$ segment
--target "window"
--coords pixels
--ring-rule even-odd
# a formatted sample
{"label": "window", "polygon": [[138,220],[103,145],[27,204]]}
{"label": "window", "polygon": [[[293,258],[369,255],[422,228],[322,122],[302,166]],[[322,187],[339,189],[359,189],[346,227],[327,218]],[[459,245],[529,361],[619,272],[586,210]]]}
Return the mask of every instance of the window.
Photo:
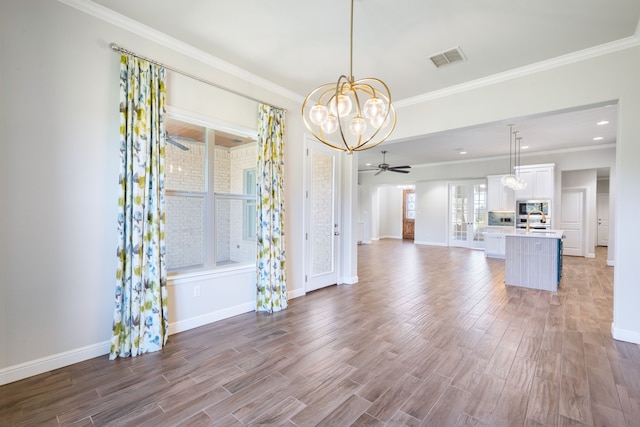
{"label": "window", "polygon": [[405,204],[406,202],[405,209],[405,219],[415,219],[416,212],[415,207],[415,192],[408,192],[406,193]]}
{"label": "window", "polygon": [[199,120],[191,121],[187,118],[168,117],[166,121],[167,139],[165,154],[165,174],[166,206],[165,229],[168,271],[175,272],[251,263],[255,260],[255,214],[256,180],[255,169],[257,156],[255,132],[241,131],[237,134],[227,128],[222,130]]}
{"label": "window", "polygon": [[248,196],[252,196],[251,198],[244,201],[243,211],[244,225],[243,236],[245,240],[252,240],[256,238],[256,189],[256,169],[249,169],[244,171],[244,194]]}

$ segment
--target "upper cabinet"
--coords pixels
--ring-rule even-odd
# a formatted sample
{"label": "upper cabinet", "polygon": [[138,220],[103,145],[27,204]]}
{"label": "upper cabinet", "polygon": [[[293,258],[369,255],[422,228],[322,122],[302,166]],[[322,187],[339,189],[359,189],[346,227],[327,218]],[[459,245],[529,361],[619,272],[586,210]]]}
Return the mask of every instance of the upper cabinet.
{"label": "upper cabinet", "polygon": [[514,190],[503,185],[501,180],[504,175],[492,175],[487,177],[488,188],[487,203],[487,211],[515,211],[515,197]]}
{"label": "upper cabinet", "polygon": [[554,164],[542,164],[540,165],[533,165],[521,166],[517,168],[517,173],[527,184],[526,189],[515,191],[515,196],[516,200],[554,199]]}

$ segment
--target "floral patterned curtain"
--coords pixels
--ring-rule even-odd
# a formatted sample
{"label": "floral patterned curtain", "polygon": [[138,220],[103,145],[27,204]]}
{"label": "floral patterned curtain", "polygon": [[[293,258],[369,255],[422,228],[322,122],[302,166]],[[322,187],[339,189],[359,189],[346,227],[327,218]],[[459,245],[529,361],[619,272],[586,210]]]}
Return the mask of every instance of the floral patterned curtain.
{"label": "floral patterned curtain", "polygon": [[118,259],[113,332],[111,341],[110,358],[135,356],[147,352],[158,351],[167,342],[168,330],[164,220],[164,173],[165,127],[164,123],[165,105],[165,69],[132,56],[122,54],[120,77],[120,166],[117,228],[119,237],[117,252]]}
{"label": "floral patterned curtain", "polygon": [[287,307],[287,298],[285,264],[284,229],[284,147],[283,140],[285,111],[271,106],[260,104],[259,110],[258,139],[257,192],[257,261],[256,265],[257,277],[257,310],[271,313],[283,310]]}

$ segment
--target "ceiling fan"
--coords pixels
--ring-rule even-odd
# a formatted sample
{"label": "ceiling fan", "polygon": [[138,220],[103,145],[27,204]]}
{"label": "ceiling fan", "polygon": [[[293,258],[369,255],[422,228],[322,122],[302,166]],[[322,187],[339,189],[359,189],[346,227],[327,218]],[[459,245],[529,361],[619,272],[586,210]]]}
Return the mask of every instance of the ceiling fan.
{"label": "ceiling fan", "polygon": [[383,160],[381,164],[380,164],[375,168],[360,170],[358,171],[370,171],[377,170],[377,172],[373,175],[376,176],[383,172],[388,171],[400,173],[409,173],[410,171],[403,169],[408,169],[412,167],[408,165],[400,166],[392,166],[386,163],[386,155],[387,151],[382,151],[383,156]]}
{"label": "ceiling fan", "polygon": [[184,137],[178,136],[173,136],[171,135],[167,132],[165,132],[166,140],[169,143],[175,146],[184,151],[189,151],[189,147],[179,142],[179,140],[181,140],[189,142],[194,142],[195,140],[191,138]]}

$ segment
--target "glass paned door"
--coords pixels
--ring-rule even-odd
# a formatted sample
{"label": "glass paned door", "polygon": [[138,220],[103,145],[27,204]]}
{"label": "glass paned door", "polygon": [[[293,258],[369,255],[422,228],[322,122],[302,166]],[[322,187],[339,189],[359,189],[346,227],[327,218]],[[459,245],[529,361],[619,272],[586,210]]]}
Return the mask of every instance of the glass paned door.
{"label": "glass paned door", "polygon": [[479,181],[450,184],[450,207],[449,211],[450,221],[449,245],[454,246],[474,248],[480,248],[483,246],[484,236],[482,232],[485,226],[487,194],[486,183]]}
{"label": "glass paned door", "polygon": [[403,192],[403,224],[402,235],[403,239],[414,240],[414,234],[416,211],[416,197],[414,189],[404,189]]}
{"label": "glass paned door", "polygon": [[337,192],[339,177],[339,159],[336,151],[323,146],[318,143],[313,143],[308,150],[308,176],[307,181],[308,195],[307,206],[309,218],[309,224],[307,236],[308,259],[306,292],[338,283],[338,252],[340,237],[338,214],[339,210]]}

